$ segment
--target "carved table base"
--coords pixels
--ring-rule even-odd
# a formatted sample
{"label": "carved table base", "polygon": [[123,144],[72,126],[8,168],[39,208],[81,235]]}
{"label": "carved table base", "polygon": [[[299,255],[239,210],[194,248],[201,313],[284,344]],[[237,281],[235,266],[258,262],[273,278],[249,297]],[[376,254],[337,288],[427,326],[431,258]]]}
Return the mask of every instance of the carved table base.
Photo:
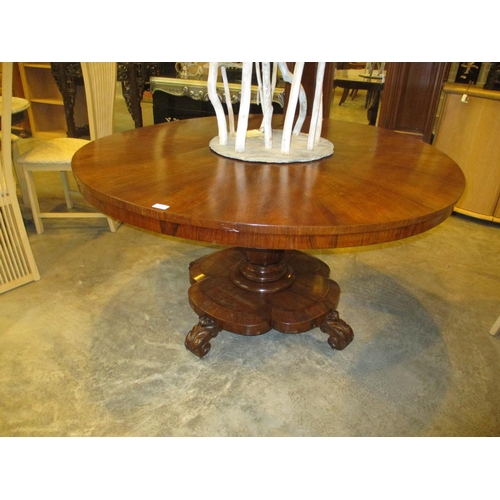
{"label": "carved table base", "polygon": [[337,308],[340,296],[340,288],[337,283],[328,278],[330,270],[326,264],[316,258],[298,251],[244,249],[240,248],[230,248],[201,258],[191,263],[189,298],[190,305],[200,318],[199,322],[186,336],[185,347],[200,358],[210,351],[210,342],[222,329],[238,334],[251,336],[263,334],[272,329],[285,333],[301,333],[317,327],[329,335],[328,342],[333,349],[342,350],[353,340],[352,328],[339,318]]}

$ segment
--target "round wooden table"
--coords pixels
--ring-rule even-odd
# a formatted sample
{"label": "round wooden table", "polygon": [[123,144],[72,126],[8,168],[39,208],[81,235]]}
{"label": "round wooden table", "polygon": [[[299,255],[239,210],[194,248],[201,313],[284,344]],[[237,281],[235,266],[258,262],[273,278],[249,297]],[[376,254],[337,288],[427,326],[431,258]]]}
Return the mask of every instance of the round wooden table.
{"label": "round wooden table", "polygon": [[363,76],[364,71],[354,70],[336,70],[333,85],[335,87],[339,87],[344,89],[342,96],[339,103],[339,106],[344,103],[350,90],[368,90],[366,107],[368,120],[370,125],[375,125],[377,118],[381,92],[384,88],[384,82],[385,78],[372,76]]}
{"label": "round wooden table", "polygon": [[[449,217],[466,184],[461,170],[451,159],[433,147],[413,137],[366,125],[332,120],[325,122],[322,135],[335,145],[333,156],[309,163],[274,164],[250,163],[218,156],[208,148],[209,141],[218,134],[216,120],[210,117],[175,122],[131,130],[94,141],[79,150],[73,160],[73,170],[83,196],[103,213],[134,226],[177,237],[231,246],[190,263],[189,303],[200,319],[187,336],[185,346],[200,358],[209,351],[211,339],[222,330],[244,335],[259,335],[273,329],[286,333],[300,333],[319,326],[329,336],[328,341],[334,349],[343,349],[353,338],[352,329],[337,315],[340,287],[329,277],[329,268],[321,261],[298,250],[358,246],[391,241],[422,233]],[[250,128],[258,128],[262,117],[256,116],[250,119]]]}

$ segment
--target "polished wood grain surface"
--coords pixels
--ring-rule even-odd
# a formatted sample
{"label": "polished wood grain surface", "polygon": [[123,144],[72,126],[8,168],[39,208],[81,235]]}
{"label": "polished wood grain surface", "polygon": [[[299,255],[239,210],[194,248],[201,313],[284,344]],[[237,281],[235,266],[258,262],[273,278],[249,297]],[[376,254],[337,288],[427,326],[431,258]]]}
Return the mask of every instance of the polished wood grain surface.
{"label": "polished wood grain surface", "polygon": [[[464,177],[460,169],[449,157],[418,139],[391,131],[349,122],[326,121],[322,135],[333,142],[335,150],[332,156],[319,161],[284,165],[247,163],[218,156],[208,148],[209,140],[218,134],[216,120],[210,117],[156,125],[124,132],[93,141],[79,150],[73,160],[73,170],[82,194],[102,212],[133,225],[166,234],[200,241],[251,248],[304,249],[358,246],[396,240],[423,232],[438,224],[451,214],[454,205],[464,190]],[[250,127],[258,128],[260,117],[254,117]],[[152,208],[157,203],[168,205],[168,210]]]}
{"label": "polished wood grain surface", "polygon": [[[218,156],[209,149],[208,143],[218,132],[215,118],[202,118],[157,125],[113,135],[93,142],[79,150],[73,160],[73,169],[82,194],[102,212],[136,226],[178,237],[235,246],[203,257],[191,263],[189,273],[191,284],[188,294],[189,303],[200,319],[187,335],[184,346],[200,358],[209,352],[212,340],[224,329],[241,335],[260,335],[272,329],[289,334],[300,333],[318,327],[329,336],[328,343],[333,349],[342,350],[354,339],[353,330],[339,316],[337,309],[340,297],[340,286],[329,278],[329,267],[312,256],[296,250],[305,249],[355,246],[391,241],[420,233],[438,224],[450,215],[464,188],[464,177],[457,165],[444,154],[419,140],[390,131],[353,123],[327,121],[323,136],[335,143],[333,156],[309,163],[281,164],[247,163]],[[254,116],[250,127],[258,128],[261,118]],[[152,206],[158,203],[169,206],[165,211]]]}

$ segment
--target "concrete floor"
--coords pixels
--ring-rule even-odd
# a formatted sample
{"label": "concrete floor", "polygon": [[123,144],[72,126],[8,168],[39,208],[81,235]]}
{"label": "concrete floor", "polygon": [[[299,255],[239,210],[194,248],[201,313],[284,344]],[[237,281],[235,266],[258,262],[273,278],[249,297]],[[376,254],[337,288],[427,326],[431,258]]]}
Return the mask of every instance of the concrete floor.
{"label": "concrete floor", "polygon": [[[212,351],[200,360],[183,347],[184,338],[198,319],[187,303],[188,263],[218,247],[166,237],[122,225],[115,234],[110,233],[104,220],[47,220],[44,233],[36,236],[32,223],[26,225],[42,280],[0,295],[0,436],[498,436],[500,432],[500,339],[487,333],[500,313],[500,226],[456,215],[424,234],[398,242],[361,248],[311,252],[329,265],[342,290],[339,313],[353,328],[356,338],[345,351],[332,351],[320,329],[298,335],[284,335],[274,331],[258,337],[243,337],[222,331],[212,342]],[[56,195],[56,180],[42,179],[48,198]],[[364,103],[364,95],[352,102]]]}

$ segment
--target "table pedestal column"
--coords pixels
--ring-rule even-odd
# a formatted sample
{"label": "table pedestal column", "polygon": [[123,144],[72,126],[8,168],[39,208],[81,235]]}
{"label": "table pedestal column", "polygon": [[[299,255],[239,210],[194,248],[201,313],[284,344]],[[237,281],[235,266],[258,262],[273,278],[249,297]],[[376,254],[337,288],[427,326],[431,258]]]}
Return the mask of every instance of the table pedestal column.
{"label": "table pedestal column", "polygon": [[199,317],[199,322],[186,336],[185,347],[200,358],[210,351],[210,342],[222,329],[238,334],[251,336],[263,334],[272,329],[285,333],[301,333],[317,327],[329,335],[328,342],[332,348],[342,350],[353,340],[352,328],[339,318],[337,308],[340,296],[340,288],[337,283],[328,278],[330,271],[327,265],[315,257],[296,251],[231,248],[202,257],[190,264],[190,278],[189,303]]}

